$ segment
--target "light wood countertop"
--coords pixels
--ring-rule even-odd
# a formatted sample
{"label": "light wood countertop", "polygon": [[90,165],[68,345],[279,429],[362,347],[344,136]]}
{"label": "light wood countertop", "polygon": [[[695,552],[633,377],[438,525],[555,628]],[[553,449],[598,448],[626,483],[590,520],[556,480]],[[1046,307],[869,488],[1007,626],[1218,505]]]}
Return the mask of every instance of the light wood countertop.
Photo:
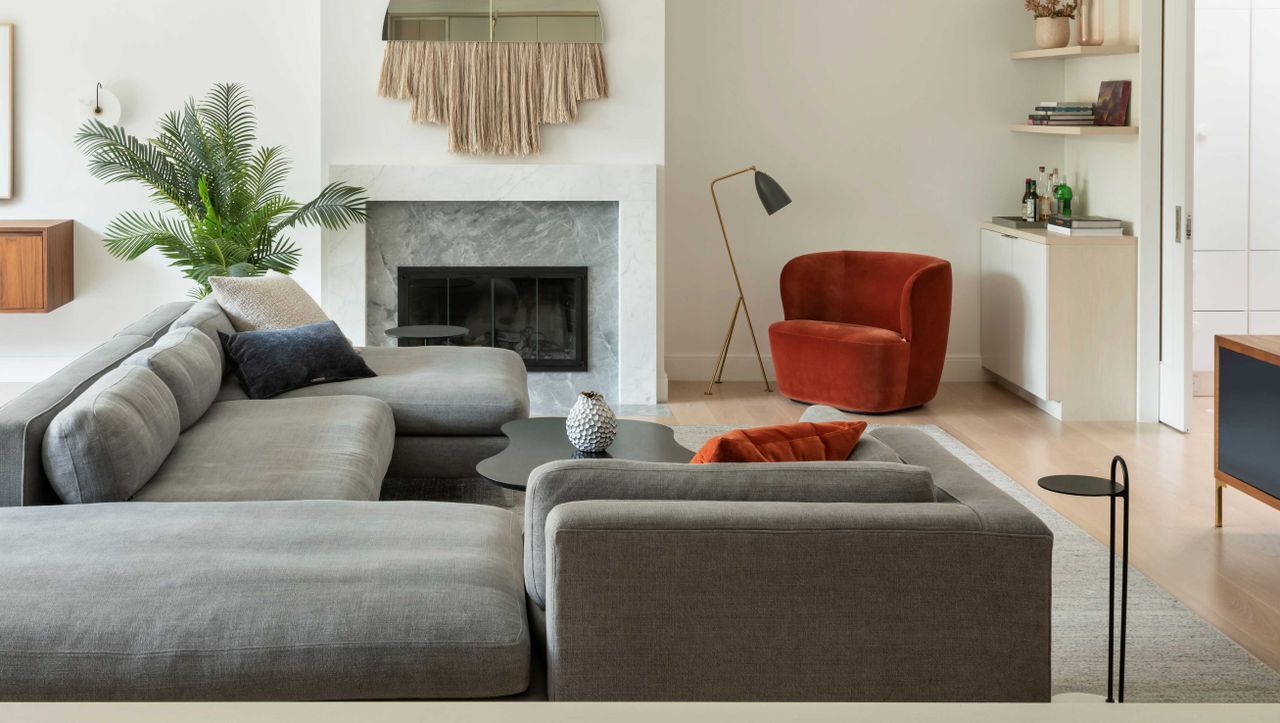
{"label": "light wood countertop", "polygon": [[980,228],[990,231],[1048,246],[1136,246],[1138,238],[1131,236],[1068,236],[1051,233],[1041,229],[1016,229],[992,223],[983,223]]}

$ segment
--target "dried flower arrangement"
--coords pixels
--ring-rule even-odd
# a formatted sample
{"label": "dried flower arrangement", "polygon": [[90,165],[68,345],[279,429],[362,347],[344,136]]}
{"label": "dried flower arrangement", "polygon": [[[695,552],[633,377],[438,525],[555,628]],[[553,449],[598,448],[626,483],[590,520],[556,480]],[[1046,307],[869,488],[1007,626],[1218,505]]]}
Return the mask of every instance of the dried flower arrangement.
{"label": "dried flower arrangement", "polygon": [[1064,4],[1062,0],[1025,0],[1025,8],[1039,18],[1054,18],[1059,17],[1074,18],[1079,2],[1072,0]]}

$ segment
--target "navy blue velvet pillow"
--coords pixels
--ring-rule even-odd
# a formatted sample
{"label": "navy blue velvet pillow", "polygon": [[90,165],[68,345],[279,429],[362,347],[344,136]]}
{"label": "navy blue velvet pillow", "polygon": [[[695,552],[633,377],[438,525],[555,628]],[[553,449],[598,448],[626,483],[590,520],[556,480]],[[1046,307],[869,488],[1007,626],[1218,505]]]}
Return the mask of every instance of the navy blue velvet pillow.
{"label": "navy blue velvet pillow", "polygon": [[309,386],[376,376],[333,321],[329,321],[292,329],[282,330],[243,332],[231,336],[218,332],[233,372],[251,399],[269,399],[284,393]]}

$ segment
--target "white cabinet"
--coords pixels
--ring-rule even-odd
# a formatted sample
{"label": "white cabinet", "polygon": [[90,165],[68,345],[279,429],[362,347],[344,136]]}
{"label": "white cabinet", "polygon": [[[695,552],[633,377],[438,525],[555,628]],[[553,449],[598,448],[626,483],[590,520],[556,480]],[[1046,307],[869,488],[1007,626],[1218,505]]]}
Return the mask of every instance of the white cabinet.
{"label": "white cabinet", "polygon": [[1047,247],[993,231],[982,230],[982,292],[981,336],[984,365],[992,372],[1041,398],[1048,398],[1047,327]]}
{"label": "white cabinet", "polygon": [[1214,333],[1274,334],[1280,311],[1280,208],[1273,201],[1280,189],[1280,127],[1274,122],[1280,108],[1280,50],[1280,4],[1273,0],[1199,1],[1196,12],[1194,233],[1193,364],[1197,394],[1213,394]]}
{"label": "white cabinet", "polygon": [[1136,418],[1136,239],[1128,237],[1079,238],[1047,236],[1043,233],[984,226],[981,232],[981,352],[984,367],[1046,411],[1068,421],[1127,421]]}

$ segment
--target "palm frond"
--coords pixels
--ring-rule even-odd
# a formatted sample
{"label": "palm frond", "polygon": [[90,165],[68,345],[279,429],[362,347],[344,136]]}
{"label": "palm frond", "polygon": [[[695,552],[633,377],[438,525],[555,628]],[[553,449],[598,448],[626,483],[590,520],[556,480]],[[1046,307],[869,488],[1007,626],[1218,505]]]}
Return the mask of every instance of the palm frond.
{"label": "palm frond", "polygon": [[300,225],[307,226],[319,225],[327,229],[339,229],[367,219],[367,198],[364,189],[341,183],[333,183],[324,188],[316,198],[298,208],[276,224],[273,231],[278,232],[284,229]]}
{"label": "palm frond", "polygon": [[247,173],[248,191],[257,204],[266,203],[270,198],[280,194],[293,166],[281,146],[272,146],[258,149],[249,164]]}
{"label": "palm frond", "polygon": [[253,105],[242,84],[216,84],[198,107],[200,117],[204,122],[207,134],[216,139],[228,162],[243,165],[248,163],[256,136],[256,119],[253,112]]}
{"label": "palm frond", "polygon": [[191,199],[186,196],[181,177],[167,156],[154,147],[129,134],[122,127],[109,127],[94,119],[82,126],[75,137],[75,142],[90,159],[89,170],[93,176],[108,183],[132,181],[142,183],[151,188],[153,197],[157,200],[168,203],[184,214],[188,212]]}
{"label": "palm frond", "polygon": [[160,248],[167,256],[171,254],[184,258],[194,255],[195,249],[187,229],[181,224],[158,213],[141,214],[134,212],[126,212],[110,223],[104,236],[104,243],[109,253],[124,260],[134,260],[153,248]]}

